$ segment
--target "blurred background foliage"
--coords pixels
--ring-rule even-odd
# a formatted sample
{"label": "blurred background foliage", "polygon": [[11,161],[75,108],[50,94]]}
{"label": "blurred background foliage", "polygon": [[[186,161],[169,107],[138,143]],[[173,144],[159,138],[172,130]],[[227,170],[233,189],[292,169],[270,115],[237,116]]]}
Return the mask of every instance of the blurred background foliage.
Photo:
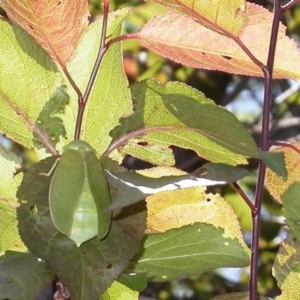
{"label": "blurred background foliage", "polygon": [[[202,92],[218,104],[224,106],[238,117],[240,121],[244,123],[258,143],[260,139],[263,98],[263,79],[237,76],[219,72],[192,69],[172,62],[142,48],[135,42],[124,42],[124,66],[130,83],[149,78],[154,78],[163,84],[169,81],[182,81]],[[139,299],[159,299],[163,300],[176,299],[209,299],[216,295],[228,292],[235,292],[247,290],[249,269],[240,270],[226,269],[209,273],[197,278],[180,278],[176,281],[165,283],[150,283],[141,295]],[[280,207],[266,191],[264,199],[260,244],[259,292],[272,298],[280,293],[272,276],[272,266],[279,246],[286,235]],[[291,80],[276,80],[273,84],[273,108],[271,114],[271,139],[275,141],[300,140],[300,110],[299,83]],[[144,1],[137,1],[113,0],[109,2],[112,10],[127,6],[132,7],[132,13],[125,23],[124,34],[136,32],[151,16],[162,13],[164,9]],[[250,211],[239,195],[230,187],[213,189],[222,194],[232,206],[239,218],[246,242],[250,245],[252,224]],[[300,37],[300,3],[292,9],[285,12],[282,21],[287,27],[287,33],[298,42]],[[204,162],[191,151],[186,151],[182,149],[174,149],[177,167],[188,171],[192,171]],[[250,199],[254,199],[256,180],[256,162],[250,162],[249,167],[251,175],[239,183]],[[128,167],[133,169],[147,167],[133,158],[127,158],[124,163]],[[101,12],[100,1],[90,0],[91,12],[95,16]],[[261,5],[271,10],[273,9],[273,1],[266,0],[249,1]]]}
{"label": "blurred background foliage", "polygon": [[[224,106],[233,113],[244,123],[259,144],[263,93],[263,80],[256,78],[244,77],[218,72],[199,70],[188,68],[165,59],[143,48],[136,41],[127,41],[123,43],[124,57],[124,67],[130,83],[149,78],[154,78],[163,84],[169,81],[182,81],[202,92],[218,104]],[[226,269],[205,274],[198,278],[180,278],[176,281],[164,283],[150,283],[140,296],[141,300],[159,299],[163,300],[180,299],[209,299],[216,295],[230,292],[247,291],[249,269],[238,270]],[[270,297],[278,295],[279,291],[274,280],[271,275],[272,265],[279,246],[286,234],[284,229],[280,206],[274,202],[271,196],[266,191],[264,199],[260,244],[259,291]],[[300,100],[299,93],[300,83],[290,80],[276,80],[273,84],[273,102],[271,132],[272,140],[288,141],[293,140],[300,140]],[[132,7],[132,13],[124,23],[124,34],[138,31],[151,16],[164,12],[162,8],[140,0],[110,0],[110,10],[115,10],[124,7]],[[218,188],[212,190],[222,194],[231,205],[238,215],[244,234],[246,243],[250,244],[252,223],[250,211],[239,195],[230,187]],[[206,162],[199,158],[191,151],[174,148],[177,167],[190,172]],[[294,8],[286,12],[283,17],[289,35],[298,42],[300,38],[300,4],[297,4]],[[0,145],[14,151],[23,158],[25,169],[26,164],[35,160],[34,151],[23,149],[18,145],[12,143],[4,137],[0,135]],[[256,162],[250,162],[249,167],[251,175],[239,183],[250,199],[254,199],[254,194],[256,182]],[[131,169],[144,168],[150,166],[131,157],[127,157],[124,162],[125,166]],[[101,14],[101,0],[89,0],[92,19]],[[250,1],[272,10],[273,1],[265,0]],[[3,10],[0,14],[4,14]]]}

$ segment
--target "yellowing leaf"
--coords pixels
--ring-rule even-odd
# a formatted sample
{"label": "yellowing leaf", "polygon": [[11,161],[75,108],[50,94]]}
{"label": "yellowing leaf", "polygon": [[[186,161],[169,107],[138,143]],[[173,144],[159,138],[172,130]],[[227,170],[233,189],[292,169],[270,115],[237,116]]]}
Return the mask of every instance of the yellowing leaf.
{"label": "yellowing leaf", "polygon": [[151,2],[157,3],[163,5],[179,12],[183,13],[196,19],[201,23],[206,26],[211,27],[211,23],[215,24],[214,28],[218,31],[218,26],[235,35],[238,35],[242,28],[244,24],[246,19],[244,15],[245,5],[245,0],[210,0],[209,3],[206,1],[180,0],[175,1],[173,0],[148,0]]}
{"label": "yellowing leaf", "polygon": [[[35,146],[38,139],[33,133],[39,130],[45,131],[39,122],[41,117],[48,120],[45,127],[51,126],[55,132],[59,132],[56,126],[60,123],[66,104],[69,100],[63,85],[63,79],[59,74],[56,66],[47,54],[35,43],[31,37],[18,26],[7,21],[3,18],[0,18],[0,113],[0,132],[5,133],[6,136],[27,148],[31,148]],[[53,114],[60,115],[53,124]]]}
{"label": "yellowing leaf", "polygon": [[300,226],[299,228],[300,222],[300,204],[299,200],[300,188],[300,182],[296,182],[292,184],[282,196],[282,200],[284,204],[283,210],[283,215],[285,219],[286,224],[289,226],[290,231],[297,240],[299,243],[300,239]]}
{"label": "yellowing leaf", "polygon": [[[152,18],[142,29],[137,35],[142,45],[156,53],[177,62],[190,67],[212,70],[217,70],[235,74],[240,74],[250,76],[263,76],[262,70],[253,62],[236,42],[243,43],[255,57],[266,65],[268,53],[268,48],[272,24],[273,15],[266,9],[251,3],[247,3],[245,11],[246,21],[238,38],[223,28],[226,31],[222,34],[200,24],[201,20],[201,16],[192,18],[175,12],[169,12],[165,15]],[[300,53],[295,43],[285,35],[286,28],[281,24],[279,29],[278,40],[276,51],[273,78],[289,78],[300,79]]]}
{"label": "yellowing leaf", "polygon": [[138,292],[136,291],[131,290],[130,288],[125,285],[122,284],[117,281],[114,281],[113,283],[108,289],[105,293],[99,300],[104,300],[121,299],[134,300],[138,300]]}
{"label": "yellowing leaf", "polygon": [[174,167],[167,167],[161,166],[159,167],[155,167],[147,169],[135,171],[138,173],[145,176],[153,178],[158,178],[164,176],[178,176],[183,175],[188,173]]}
{"label": "yellowing leaf", "polygon": [[0,254],[8,250],[21,251],[26,251],[27,249],[23,243],[20,237],[18,232],[17,225],[16,208],[18,207],[18,204],[16,196],[16,192],[21,182],[22,178],[22,174],[15,175],[17,168],[20,168],[21,159],[11,152],[7,152],[2,148],[0,146],[0,168],[1,172],[0,187],[0,218],[1,222],[0,231]]}
{"label": "yellowing leaf", "polygon": [[146,201],[148,213],[147,222],[147,233],[164,232],[170,229],[182,227],[182,226],[199,222],[202,222],[214,225],[214,226],[223,228],[228,236],[238,239],[242,244],[244,244],[238,221],[230,205],[218,194],[205,193],[206,188],[193,188],[191,189],[179,190],[171,192],[164,192],[147,197]]}
{"label": "yellowing leaf", "polygon": [[292,236],[289,236],[284,242],[281,246],[275,260],[273,270],[273,274],[277,281],[278,285],[282,291],[282,294],[278,297],[276,297],[276,300],[281,300],[300,299],[300,293],[299,286],[300,276],[299,272],[300,266],[300,246],[298,242],[296,242]]}
{"label": "yellowing leaf", "polygon": [[[285,156],[285,162],[287,170],[288,176],[286,181],[283,180],[282,177],[277,175],[269,169],[267,169],[266,174],[266,186],[271,195],[280,203],[282,203],[282,199],[281,197],[291,184],[297,181],[300,181],[300,154],[291,148],[292,147],[279,147],[275,148],[270,152],[283,152]],[[291,143],[291,145],[296,147],[300,152],[300,143],[299,142],[295,143]]]}
{"label": "yellowing leaf", "polygon": [[77,44],[88,25],[88,17],[89,13],[88,8],[88,1],[84,0],[78,0],[74,1],[70,0],[61,0],[63,1],[51,0],[47,1],[43,0],[3,0],[2,5],[11,20],[19,25],[33,37],[39,45],[43,47],[56,63],[57,63],[64,67],[73,55]]}

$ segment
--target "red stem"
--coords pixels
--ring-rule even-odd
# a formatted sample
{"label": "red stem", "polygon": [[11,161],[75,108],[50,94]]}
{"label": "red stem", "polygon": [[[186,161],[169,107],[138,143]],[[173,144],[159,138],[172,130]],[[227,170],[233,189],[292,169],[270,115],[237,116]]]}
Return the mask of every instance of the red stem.
{"label": "red stem", "polygon": [[286,147],[291,149],[297,153],[298,154],[300,154],[300,149],[299,149],[294,145],[288,142],[274,141],[276,142],[272,142],[272,147],[273,145],[277,146]]}
{"label": "red stem", "polygon": [[[261,145],[260,147],[262,151],[269,151],[270,139],[269,127],[272,95],[271,92],[272,87],[271,85],[276,46],[278,32],[282,10],[281,11],[280,0],[274,0],[274,15],[270,40],[267,65],[262,68],[264,75],[264,100],[262,122],[262,130]],[[264,163],[260,161],[258,170],[258,174],[254,205],[256,210],[252,211],[253,225],[251,255],[251,265],[249,289],[251,300],[258,300],[257,286],[258,274],[259,248],[259,242],[261,218],[261,210],[263,198],[264,186],[266,167]]]}
{"label": "red stem", "polygon": [[187,128],[177,128],[173,126],[162,126],[158,127],[141,128],[135,131],[129,133],[123,136],[110,145],[103,154],[103,156],[108,156],[111,152],[125,144],[125,143],[131,139],[144,135],[147,133],[154,132],[167,132],[173,130],[184,130]]}
{"label": "red stem", "polygon": [[256,213],[256,208],[245,193],[244,192],[237,182],[236,182],[232,184],[233,189],[242,197],[245,202],[249,207],[250,208],[252,213]]}
{"label": "red stem", "polygon": [[104,56],[108,49],[110,44],[105,42],[106,37],[108,17],[109,11],[109,7],[108,0],[102,0],[103,8],[103,18],[102,29],[98,54],[91,75],[86,89],[83,97],[79,97],[78,102],[78,110],[76,124],[74,139],[76,140],[80,139],[81,128],[85,109],[87,102],[96,79],[97,74]]}
{"label": "red stem", "polygon": [[287,10],[291,8],[295,5],[300,2],[300,0],[292,0],[287,3],[281,6],[282,11],[283,11]]}
{"label": "red stem", "polygon": [[65,66],[62,69],[69,82],[74,89],[78,97],[79,100],[82,96],[82,94],[79,88],[73,79]]}

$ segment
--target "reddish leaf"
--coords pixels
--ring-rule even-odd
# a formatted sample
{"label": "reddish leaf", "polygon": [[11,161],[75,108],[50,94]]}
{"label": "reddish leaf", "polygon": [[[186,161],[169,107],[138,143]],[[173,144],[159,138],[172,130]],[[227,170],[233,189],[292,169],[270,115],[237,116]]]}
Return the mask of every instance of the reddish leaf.
{"label": "reddish leaf", "polygon": [[3,0],[2,5],[11,20],[16,23],[33,36],[37,43],[43,47],[56,63],[57,63],[64,67],[73,55],[78,41],[88,25],[88,17],[89,13],[88,8],[88,1],[84,0],[78,0],[74,1],[68,0],[51,0],[47,1],[43,0]]}
{"label": "reddish leaf", "polygon": [[218,31],[222,28],[231,33],[235,35],[239,34],[246,20],[245,13],[244,14],[246,4],[245,0],[215,0],[205,1],[183,0],[147,0],[162,5],[189,16],[194,18],[203,25],[210,27],[210,28]]}
{"label": "reddish leaf", "polygon": [[[254,4],[247,3],[245,13],[247,17],[244,27],[238,38],[228,32],[224,35],[200,24],[193,18],[174,12],[169,12],[162,16],[155,17],[148,22],[137,35],[140,40],[142,45],[163,56],[187,66],[211,70],[217,70],[237,74],[262,77],[263,74],[260,68],[251,60],[234,39],[242,43],[251,51],[253,55],[263,63],[266,63],[268,54],[268,46],[269,42],[273,16],[268,10]],[[274,73],[274,78],[289,78],[300,79],[300,53],[295,43],[285,35],[286,28],[281,24],[280,26],[275,58]]]}

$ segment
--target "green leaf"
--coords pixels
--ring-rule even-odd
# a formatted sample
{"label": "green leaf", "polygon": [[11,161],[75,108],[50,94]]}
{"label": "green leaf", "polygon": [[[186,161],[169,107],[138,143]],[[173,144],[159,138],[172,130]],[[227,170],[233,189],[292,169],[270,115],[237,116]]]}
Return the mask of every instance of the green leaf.
{"label": "green leaf", "polygon": [[245,169],[221,164],[206,163],[192,174],[173,176],[164,176],[157,178],[148,177],[135,172],[124,171],[122,172],[111,172],[106,170],[105,174],[110,186],[113,190],[113,202],[109,207],[108,211],[118,209],[133,204],[142,200],[148,196],[154,194],[164,191],[168,191],[193,187],[197,187],[215,185],[221,185],[234,182],[246,176],[249,172]]}
{"label": "green leaf", "polygon": [[[241,197],[238,193],[234,192],[232,188],[230,186],[224,190],[227,192],[223,192],[223,196],[228,203],[230,204],[238,219],[240,225],[243,231],[246,231],[251,232],[251,231],[253,227],[251,209],[250,211],[249,207],[245,201],[242,201]],[[247,192],[247,186],[242,185],[243,190]]]}
{"label": "green leaf", "polygon": [[32,148],[38,139],[34,132],[46,130],[50,137],[54,136],[56,142],[59,136],[66,136],[59,115],[55,118],[51,116],[51,124],[42,126],[41,122],[45,122],[45,115],[50,109],[53,114],[53,106],[61,105],[55,113],[59,113],[63,110],[68,98],[64,91],[62,80],[57,68],[50,58],[41,47],[37,45],[29,35],[17,26],[8,22],[0,17],[0,66],[0,116],[1,120],[0,125],[0,132],[6,133],[6,136],[28,148]]}
{"label": "green leaf", "polygon": [[12,152],[7,151],[2,147],[0,147],[0,166],[1,170],[0,185],[0,196],[1,202],[5,202],[9,204],[14,207],[15,207],[17,203],[16,192],[19,186],[23,176],[15,176],[18,168],[20,168],[22,159]]}
{"label": "green leaf", "polygon": [[20,238],[17,227],[16,209],[18,205],[16,195],[17,190],[20,184],[22,179],[22,175],[15,175],[18,167],[19,169],[21,163],[21,159],[12,152],[5,151],[1,146],[0,148],[0,168],[1,172],[0,183],[0,218],[1,222],[0,229],[0,253],[9,250],[23,251],[27,249],[26,248]]}
{"label": "green leaf", "polygon": [[300,182],[295,182],[295,183],[291,185],[283,195],[282,197],[283,205],[284,205],[283,209],[283,213],[286,219],[286,222],[289,226],[293,234],[297,239],[299,243],[300,241],[300,203],[299,199],[300,191]]}
{"label": "green leaf", "polygon": [[125,273],[125,272],[117,279],[119,280],[117,281],[126,286],[132,290],[140,292],[144,290],[147,287],[148,283],[146,276],[143,274],[133,274]]}
{"label": "green leaf", "polygon": [[1,202],[0,203],[0,217],[1,221],[0,230],[0,256],[2,255],[4,251],[10,250],[21,251],[26,251],[27,249],[23,243],[19,235],[17,227],[17,220],[15,208],[10,207],[5,204]]}
{"label": "green leaf", "polygon": [[275,173],[279,176],[281,176],[286,182],[288,176],[287,169],[285,164],[284,153],[277,153],[273,152],[261,151],[261,155],[264,162],[267,166],[269,168]]}
{"label": "green leaf", "polygon": [[224,181],[227,183],[232,183],[237,181],[243,178],[249,174],[249,173],[246,169],[239,167],[232,167],[232,166],[220,163],[206,163],[196,170],[196,171],[192,173],[199,178],[203,178],[208,179],[214,181]]}
{"label": "green leaf", "polygon": [[101,300],[112,300],[119,299],[134,300],[138,300],[138,292],[134,291],[130,289],[126,286],[116,281],[113,284],[106,292],[101,298]]}
{"label": "green leaf", "polygon": [[[131,132],[139,130],[145,134],[131,141],[123,150],[127,153],[142,159],[156,164],[157,160],[156,156],[159,156],[161,151],[168,149],[172,145],[193,150],[200,156],[213,162],[223,163],[231,165],[243,164],[247,163],[247,158],[251,157],[260,158],[260,154],[254,141],[247,131],[234,115],[222,108],[214,104],[214,102],[206,98],[203,94],[182,83],[174,82],[170,82],[164,87],[153,81],[148,81],[136,84],[132,88],[132,93],[135,104],[135,114],[122,122],[123,126],[114,134],[119,137]],[[152,146],[156,144],[156,149]]]}
{"label": "green leaf", "polygon": [[84,243],[78,248],[76,244],[58,231],[53,224],[50,215],[48,204],[48,193],[50,182],[50,177],[44,176],[39,174],[49,171],[55,160],[55,156],[44,160],[34,166],[30,171],[26,173],[17,195],[22,203],[17,211],[18,215],[20,235],[31,252],[49,263],[57,275],[70,291],[72,300],[83,299],[83,294],[85,299],[98,299],[121,273],[130,260],[138,251],[145,228],[145,211],[136,207],[137,211],[131,209],[123,210],[122,213],[115,216],[111,226],[110,233],[105,240],[101,241],[96,237]]}
{"label": "green leaf", "polygon": [[[120,43],[116,43],[110,47],[103,60],[90,96],[82,126],[82,134],[81,139],[87,141],[96,151],[99,156],[106,150],[112,139],[108,134],[115,126],[119,124],[119,119],[132,113],[132,103],[127,78],[124,72],[121,47]],[[86,90],[85,89],[98,53],[99,43],[99,37],[101,32],[102,22],[102,18],[100,18],[90,25],[88,30],[82,39],[77,49],[77,54],[67,67],[71,75],[82,91]],[[107,35],[111,38],[120,36],[123,20],[128,15],[129,9],[122,9],[109,14]]]}
{"label": "green leaf", "polygon": [[8,255],[0,259],[0,283],[1,299],[16,299],[21,300],[36,299],[37,296],[42,294],[47,288],[51,287],[51,283],[55,275],[47,265],[45,262],[40,261],[31,254],[25,253],[20,254]]}
{"label": "green leaf", "polygon": [[168,281],[180,276],[197,276],[205,272],[222,267],[244,267],[249,265],[249,252],[240,244],[238,240],[229,238],[224,234],[224,230],[215,227],[209,224],[203,224],[196,223],[193,225],[184,226],[178,229],[173,229],[163,233],[147,235],[144,241],[144,246],[139,255],[132,260],[128,268],[131,273],[145,273],[150,280],[157,281]]}

